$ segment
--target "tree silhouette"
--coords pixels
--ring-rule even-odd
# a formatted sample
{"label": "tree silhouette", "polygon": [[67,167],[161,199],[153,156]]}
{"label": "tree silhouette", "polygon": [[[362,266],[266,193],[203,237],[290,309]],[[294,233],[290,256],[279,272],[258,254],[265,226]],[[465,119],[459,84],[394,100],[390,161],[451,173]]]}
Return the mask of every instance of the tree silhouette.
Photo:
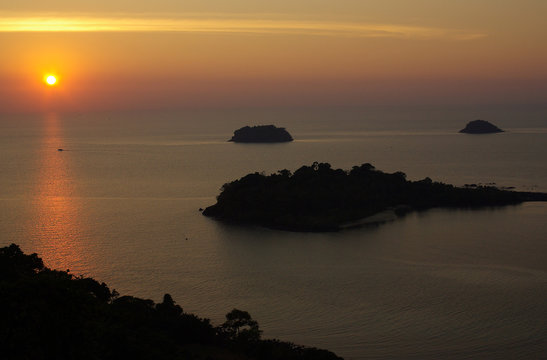
{"label": "tree silhouette", "polygon": [[228,339],[240,342],[243,341],[256,341],[260,340],[261,332],[258,323],[254,320],[248,312],[236,309],[234,309],[226,315],[226,321],[221,326],[221,331]]}
{"label": "tree silhouette", "polygon": [[182,314],[183,310],[179,305],[176,305],[172,298],[170,294],[165,294],[163,298],[163,302],[156,305],[156,308],[157,312],[165,317],[172,318],[176,318],[178,317]]}

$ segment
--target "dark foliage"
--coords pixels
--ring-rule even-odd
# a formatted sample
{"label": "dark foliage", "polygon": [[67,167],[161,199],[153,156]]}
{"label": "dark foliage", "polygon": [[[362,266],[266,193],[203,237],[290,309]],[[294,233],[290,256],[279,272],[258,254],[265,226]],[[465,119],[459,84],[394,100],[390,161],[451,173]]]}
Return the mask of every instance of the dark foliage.
{"label": "dark foliage", "polygon": [[234,309],[226,315],[226,322],[221,325],[219,331],[224,338],[240,343],[256,342],[260,340],[261,332],[258,323],[252,319],[250,314],[248,312],[236,309]]}
{"label": "dark foliage", "polygon": [[2,359],[34,360],[47,359],[181,359],[312,359],[308,355],[316,352],[322,356],[316,359],[340,359],[331,352],[295,346],[287,343],[261,340],[258,325],[246,311],[234,310],[228,314],[226,323],[216,328],[211,325],[208,319],[202,319],[192,314],[184,313],[182,308],[174,302],[169,294],[165,295],[162,303],[156,304],[152,301],[129,296],[120,297],[105,284],[90,278],[76,277],[64,271],[57,271],[46,268],[37,254],[25,255],[16,244],[0,249],[0,343],[2,347]]}
{"label": "dark foliage", "polygon": [[349,171],[338,169],[332,169],[330,164],[314,162],[311,166],[304,166],[292,173],[286,169],[268,176],[258,173],[249,174],[222,187],[216,203],[203,211],[204,215],[232,222],[255,224],[268,227],[297,231],[333,231],[339,229],[341,225],[367,217],[384,210],[393,209],[399,216],[410,210],[422,210],[434,207],[449,207],[472,208],[513,204],[532,199],[539,200],[538,196],[544,196],[545,194],[522,193],[502,190],[492,187],[459,188],[452,185],[432,181],[429,177],[419,181],[407,181],[405,173],[397,172],[392,174],[381,172],[368,163],[354,167]]}
{"label": "dark foliage", "polygon": [[279,128],[273,125],[262,125],[258,126],[251,126],[253,127],[246,126],[235,131],[233,137],[228,141],[247,143],[263,143],[284,142],[288,142],[293,141],[292,137],[285,128]]}

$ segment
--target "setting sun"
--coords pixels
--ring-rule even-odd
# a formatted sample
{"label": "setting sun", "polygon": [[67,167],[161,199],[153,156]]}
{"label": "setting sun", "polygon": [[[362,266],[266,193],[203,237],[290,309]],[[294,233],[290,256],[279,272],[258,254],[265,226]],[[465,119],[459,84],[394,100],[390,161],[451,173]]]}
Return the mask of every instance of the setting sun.
{"label": "setting sun", "polygon": [[50,75],[46,77],[46,83],[51,86],[55,84],[56,84],[57,80],[55,76],[51,75]]}

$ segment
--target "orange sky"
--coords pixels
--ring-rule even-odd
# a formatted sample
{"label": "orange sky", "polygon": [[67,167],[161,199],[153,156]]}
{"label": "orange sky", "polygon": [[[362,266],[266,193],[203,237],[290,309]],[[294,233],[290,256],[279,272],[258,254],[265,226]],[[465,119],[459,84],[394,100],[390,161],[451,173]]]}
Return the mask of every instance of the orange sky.
{"label": "orange sky", "polygon": [[[415,104],[547,104],[547,27],[544,20],[547,9],[547,1],[463,0],[444,2],[425,0],[344,0],[337,1],[315,0],[260,2],[248,0],[230,1],[177,1],[159,0],[151,4],[132,5],[129,1],[94,1],[82,5],[71,1],[21,1],[0,5],[0,44],[3,50],[0,65],[0,111],[17,112],[52,110],[67,111],[86,111],[116,109],[140,109],[261,106],[315,106]],[[45,73],[56,73],[60,79],[57,86],[47,87],[42,80]]]}

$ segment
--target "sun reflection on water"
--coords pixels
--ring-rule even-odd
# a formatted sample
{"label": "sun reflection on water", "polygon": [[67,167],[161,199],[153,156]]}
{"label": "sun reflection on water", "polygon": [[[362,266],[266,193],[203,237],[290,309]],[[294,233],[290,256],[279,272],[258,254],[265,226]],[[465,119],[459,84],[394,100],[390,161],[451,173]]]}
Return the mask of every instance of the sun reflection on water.
{"label": "sun reflection on water", "polygon": [[71,158],[69,149],[64,149],[65,143],[60,120],[58,114],[48,114],[44,120],[43,141],[38,151],[37,166],[37,179],[35,187],[32,191],[33,201],[33,209],[32,224],[28,227],[34,247],[43,259],[48,267],[61,270],[81,268],[84,254],[81,242],[82,234],[81,205],[76,194],[76,187],[70,165]]}

